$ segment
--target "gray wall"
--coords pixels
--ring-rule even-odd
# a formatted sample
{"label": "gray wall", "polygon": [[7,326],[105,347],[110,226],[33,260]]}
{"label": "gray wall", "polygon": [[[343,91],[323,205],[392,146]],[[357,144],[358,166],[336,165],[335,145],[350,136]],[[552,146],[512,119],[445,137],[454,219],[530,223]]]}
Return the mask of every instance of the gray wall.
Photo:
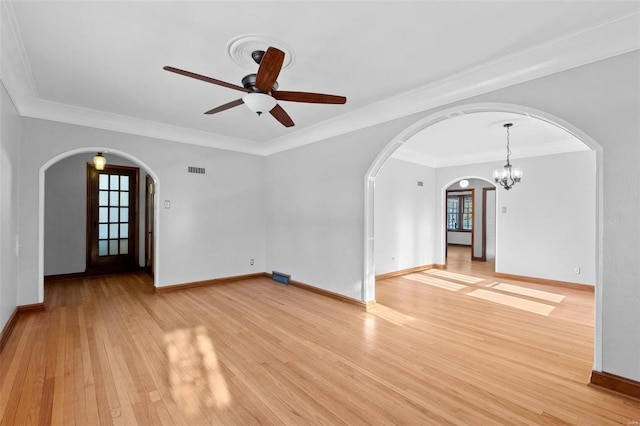
{"label": "gray wall", "polygon": [[21,137],[21,124],[19,115],[3,84],[0,84],[0,245],[0,331],[14,311],[18,303],[17,294],[17,267],[16,238],[18,234],[17,220],[18,216],[18,186],[17,171],[19,167],[18,154]]}

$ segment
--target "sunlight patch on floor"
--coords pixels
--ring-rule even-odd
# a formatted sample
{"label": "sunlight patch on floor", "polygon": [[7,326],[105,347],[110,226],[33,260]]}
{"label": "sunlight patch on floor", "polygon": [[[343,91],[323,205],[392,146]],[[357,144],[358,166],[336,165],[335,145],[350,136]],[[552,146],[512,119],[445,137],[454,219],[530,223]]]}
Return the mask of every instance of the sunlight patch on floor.
{"label": "sunlight patch on floor", "polygon": [[179,329],[166,334],[164,338],[169,364],[169,378],[171,386],[171,393],[176,404],[188,414],[194,414],[201,408],[207,408],[212,407],[223,408],[229,405],[231,399],[227,384],[218,362],[216,352],[204,326],[199,326],[192,329]]}
{"label": "sunlight patch on floor", "polygon": [[550,302],[559,303],[563,301],[566,296],[560,294],[543,291],[520,286],[509,284],[504,283],[500,283],[492,287],[495,289],[503,291],[539,299],[545,300]]}
{"label": "sunlight patch on floor", "polygon": [[484,280],[485,279],[462,274],[446,271],[436,269],[432,269],[425,272],[429,274],[464,282],[472,284],[475,284]]}
{"label": "sunlight patch on floor", "polygon": [[540,315],[548,316],[555,308],[555,306],[520,298],[520,297],[511,296],[482,289],[477,289],[467,294],[469,295],[484,300],[512,307]]}
{"label": "sunlight patch on floor", "polygon": [[[412,317],[380,304],[376,303],[374,306],[367,310],[367,312],[397,325],[403,325],[409,322],[415,321],[415,318]],[[368,324],[365,320],[365,327],[375,325],[373,324]]]}
{"label": "sunlight patch on floor", "polygon": [[456,291],[467,288],[467,286],[462,284],[455,283],[424,275],[425,274],[417,273],[415,274],[405,275],[404,278],[405,278],[422,283],[452,291]]}

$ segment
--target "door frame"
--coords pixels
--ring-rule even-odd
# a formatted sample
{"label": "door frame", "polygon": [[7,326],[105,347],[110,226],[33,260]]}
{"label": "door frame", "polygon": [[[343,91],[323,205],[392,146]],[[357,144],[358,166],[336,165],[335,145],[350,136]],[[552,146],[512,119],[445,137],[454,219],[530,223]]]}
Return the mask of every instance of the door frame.
{"label": "door frame", "polygon": [[448,253],[448,234],[449,232],[447,224],[448,212],[448,200],[449,194],[454,193],[464,193],[471,192],[472,208],[472,227],[471,231],[461,231],[459,232],[470,233],[471,235],[471,246],[470,259],[474,261],[475,226],[474,226],[476,210],[475,195],[475,188],[468,188],[464,189],[446,189],[445,192],[444,213],[445,235],[445,265]]}
{"label": "door frame", "polygon": [[147,174],[145,180],[145,198],[145,219],[144,236],[145,240],[144,255],[144,269],[152,278],[154,277],[155,255],[155,213],[156,209],[155,200],[155,181],[151,176]]}
{"label": "door frame", "polygon": [[97,203],[91,182],[95,175],[99,175],[99,171],[96,170],[92,163],[87,163],[86,185],[87,187],[86,210],[86,257],[85,274],[90,275],[110,274],[112,273],[133,271],[139,269],[139,232],[140,228],[139,207],[139,182],[140,168],[136,167],[106,164],[104,171],[124,171],[131,172],[135,177],[130,187],[130,197],[135,197],[135,201],[130,204],[130,208],[129,239],[133,241],[129,243],[129,252],[127,256],[132,262],[128,265],[93,265],[97,256],[96,249],[93,245],[94,235],[97,231],[96,222],[93,211],[96,203]]}
{"label": "door frame", "polygon": [[[487,211],[487,191],[494,191],[497,189],[494,187],[484,187],[482,195],[482,202],[483,206],[482,211],[482,255],[481,260],[486,261],[486,245],[487,223],[486,215]],[[496,198],[496,214],[497,212],[497,196]]]}

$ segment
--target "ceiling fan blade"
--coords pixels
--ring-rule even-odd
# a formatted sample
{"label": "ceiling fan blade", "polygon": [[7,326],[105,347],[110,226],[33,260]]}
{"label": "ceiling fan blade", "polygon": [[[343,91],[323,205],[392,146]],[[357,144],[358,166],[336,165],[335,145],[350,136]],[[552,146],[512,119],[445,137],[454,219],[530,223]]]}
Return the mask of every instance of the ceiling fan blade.
{"label": "ceiling fan blade", "polygon": [[265,93],[269,93],[273,87],[279,74],[283,64],[285,55],[283,51],[273,47],[269,47],[262,58],[256,77],[255,87]]}
{"label": "ceiling fan blade", "polygon": [[285,91],[273,91],[272,96],[278,100],[307,103],[330,104],[345,104],[347,99],[343,96],[307,92]]}
{"label": "ceiling fan blade", "polygon": [[286,127],[290,127],[294,126],[294,123],[290,116],[286,112],[280,105],[276,104],[275,107],[270,110],[270,114]]}
{"label": "ceiling fan blade", "polygon": [[209,77],[176,68],[170,66],[166,66],[162,68],[165,70],[196,79],[214,84],[225,87],[245,92],[250,92],[250,90],[245,88],[244,87],[229,83]]}
{"label": "ceiling fan blade", "polygon": [[244,103],[242,98],[235,100],[205,112],[204,114],[213,114],[221,112],[234,107],[240,105]]}

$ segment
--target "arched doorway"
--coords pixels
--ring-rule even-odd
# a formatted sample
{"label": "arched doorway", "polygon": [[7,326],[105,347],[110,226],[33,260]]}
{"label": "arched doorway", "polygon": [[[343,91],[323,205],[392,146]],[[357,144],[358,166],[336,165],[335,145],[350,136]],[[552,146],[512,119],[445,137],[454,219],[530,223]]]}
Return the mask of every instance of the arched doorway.
{"label": "arched doorway", "polygon": [[[82,159],[86,155],[86,162],[90,162],[92,157],[97,152],[102,152],[108,157],[110,154],[114,159],[118,158],[122,159],[130,165],[139,167],[154,182],[155,196],[157,198],[159,183],[158,175],[151,168],[138,158],[123,151],[111,149],[103,147],[87,147],[72,150],[59,154],[47,161],[39,170],[39,216],[38,239],[38,296],[39,300],[44,300],[45,253],[45,230],[46,182],[46,172],[59,162],[75,157]],[[153,241],[151,245],[154,251],[154,258],[157,257],[157,245],[158,235],[156,230],[153,235]],[[156,207],[150,212],[157,229],[158,217],[158,212]],[[152,270],[152,275],[157,281],[157,267]],[[144,242],[144,235],[139,238]],[[144,189],[144,181],[142,185]]]}
{"label": "arched doorway", "polygon": [[465,256],[469,262],[489,262],[491,268],[484,268],[494,270],[495,259],[497,251],[496,242],[497,221],[496,208],[496,189],[494,183],[481,176],[462,175],[444,185],[442,189],[443,200],[442,204],[445,208],[440,212],[444,216],[442,221],[444,225],[443,250],[445,254],[445,265],[449,261],[449,248],[454,245],[467,248]]}
{"label": "arched doorway", "polygon": [[[458,106],[434,113],[424,118],[399,134],[381,151],[370,167],[365,177],[364,256],[363,273],[362,300],[366,302],[375,300],[375,225],[374,201],[376,193],[376,178],[385,164],[400,147],[421,131],[450,118],[480,112],[496,111],[519,115],[539,120],[565,132],[585,145],[594,153],[594,201],[595,209],[591,225],[593,229],[591,242],[595,248],[594,273],[596,318],[595,323],[594,367],[596,371],[601,365],[601,354],[602,266],[602,149],[596,142],[579,129],[559,118],[547,113],[518,105],[484,103]],[[436,263],[443,263],[445,253],[440,249],[443,245],[439,239],[435,244],[439,253],[435,252]],[[444,173],[439,177],[440,181],[452,181],[452,177]],[[438,223],[435,228],[444,230],[444,224]],[[453,166],[449,172],[460,174]],[[443,188],[442,182],[437,182],[436,187]],[[444,201],[444,195],[437,203]],[[438,221],[444,221],[444,214]]]}

